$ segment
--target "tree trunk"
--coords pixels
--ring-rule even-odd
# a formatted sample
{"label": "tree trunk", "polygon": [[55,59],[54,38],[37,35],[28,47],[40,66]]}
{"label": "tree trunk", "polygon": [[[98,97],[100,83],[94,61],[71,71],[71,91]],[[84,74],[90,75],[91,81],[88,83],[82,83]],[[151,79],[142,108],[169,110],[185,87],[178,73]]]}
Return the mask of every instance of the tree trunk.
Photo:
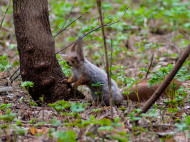
{"label": "tree trunk", "polygon": [[[34,83],[34,87],[29,89],[29,92],[33,99],[38,102],[39,98],[40,97],[44,96],[44,101],[47,103],[51,103],[61,99],[67,100],[74,97],[71,85],[63,81],[66,78],[61,69],[56,58],[55,50],[54,39],[51,32],[49,20],[48,8],[48,4],[47,0],[13,0],[13,11],[15,30],[16,37],[17,39],[18,49],[20,60],[20,73],[23,81],[31,81]],[[84,98],[78,91],[79,97]]]}

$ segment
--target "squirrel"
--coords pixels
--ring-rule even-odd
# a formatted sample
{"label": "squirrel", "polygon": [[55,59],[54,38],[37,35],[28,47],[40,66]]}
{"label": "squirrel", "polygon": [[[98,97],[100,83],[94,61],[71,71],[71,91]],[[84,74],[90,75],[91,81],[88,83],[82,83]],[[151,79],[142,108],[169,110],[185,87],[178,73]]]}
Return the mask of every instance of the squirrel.
{"label": "squirrel", "polygon": [[[69,83],[74,83],[73,85],[73,89],[75,89],[80,85],[87,85],[91,92],[91,95],[94,101],[97,102],[101,102],[105,104],[105,105],[109,105],[109,91],[108,86],[107,75],[104,71],[100,69],[95,65],[93,64],[84,57],[83,52],[82,46],[83,40],[81,36],[76,42],[71,49],[71,50],[70,54],[66,56],[66,60],[67,64],[71,67],[72,73],[71,77],[66,81]],[[113,103],[118,104],[122,103],[123,99],[124,99],[122,94],[121,93],[119,88],[118,87],[116,82],[112,79],[111,80],[111,94],[113,99]],[[98,87],[92,84],[95,84],[98,83],[101,85]]]}
{"label": "squirrel", "polygon": [[[109,90],[107,78],[107,74],[102,70],[97,67],[97,66],[93,64],[84,57],[82,43],[83,45],[83,41],[82,37],[79,37],[79,38],[72,47],[71,50],[70,54],[68,54],[65,58],[67,64],[71,67],[72,73],[71,77],[66,81],[69,83],[74,83],[73,85],[73,89],[77,89],[78,86],[83,85],[87,85],[91,92],[91,95],[94,101],[98,103],[102,102],[103,104],[108,105],[110,104],[109,99]],[[140,101],[145,101],[149,99],[153,94],[155,90],[159,87],[159,85],[151,86],[149,89],[148,79],[145,79],[138,83],[137,86],[134,86],[130,89],[126,91],[130,91],[129,95],[127,96],[121,93],[125,90],[123,89],[119,89],[116,82],[112,79],[111,80],[111,94],[113,99],[113,103],[116,104],[120,104],[125,100],[130,99],[130,100],[135,102]],[[97,83],[101,85],[98,87],[94,85],[92,85]],[[181,83],[176,82],[178,87]],[[138,91],[138,98],[137,95],[137,89]]]}

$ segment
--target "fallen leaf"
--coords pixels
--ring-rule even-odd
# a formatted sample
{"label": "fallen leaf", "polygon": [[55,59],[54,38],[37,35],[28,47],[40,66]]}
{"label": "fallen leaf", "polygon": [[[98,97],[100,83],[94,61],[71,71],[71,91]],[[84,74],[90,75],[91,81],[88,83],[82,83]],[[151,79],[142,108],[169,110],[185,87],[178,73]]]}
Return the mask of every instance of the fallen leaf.
{"label": "fallen leaf", "polygon": [[32,135],[35,135],[37,133],[37,129],[35,127],[31,127],[30,126],[29,131]]}

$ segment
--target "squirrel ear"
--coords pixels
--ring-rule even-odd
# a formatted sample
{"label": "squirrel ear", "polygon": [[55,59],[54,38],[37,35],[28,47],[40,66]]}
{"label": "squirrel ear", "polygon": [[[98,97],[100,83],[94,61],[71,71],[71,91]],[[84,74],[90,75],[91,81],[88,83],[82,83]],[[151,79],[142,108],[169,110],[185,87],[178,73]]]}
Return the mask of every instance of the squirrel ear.
{"label": "squirrel ear", "polygon": [[83,37],[79,37],[76,43],[77,43],[77,48],[76,46],[75,50],[83,61],[84,61],[83,48]]}
{"label": "squirrel ear", "polygon": [[71,52],[75,52],[76,48],[76,46],[77,42],[75,42],[71,49]]}

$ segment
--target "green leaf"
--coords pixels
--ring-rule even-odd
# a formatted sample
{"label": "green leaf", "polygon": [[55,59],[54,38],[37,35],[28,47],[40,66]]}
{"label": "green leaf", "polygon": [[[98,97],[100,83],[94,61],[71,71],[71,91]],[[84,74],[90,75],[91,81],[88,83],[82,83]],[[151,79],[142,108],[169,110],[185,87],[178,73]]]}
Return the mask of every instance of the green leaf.
{"label": "green leaf", "polygon": [[24,88],[29,87],[33,87],[34,85],[34,83],[30,81],[24,81],[26,82],[22,82],[21,86]]}
{"label": "green leaf", "polygon": [[102,126],[98,128],[98,131],[111,131],[115,129],[111,126]]}
{"label": "green leaf", "polygon": [[56,137],[58,138],[58,142],[76,142],[76,135],[74,131],[73,130],[69,130],[65,132],[59,131],[56,132]]}
{"label": "green leaf", "polygon": [[51,122],[50,122],[52,125],[57,127],[61,125],[61,121],[56,119],[55,117],[54,120],[53,118]]}
{"label": "green leaf", "polygon": [[72,103],[71,107],[71,111],[74,112],[81,112],[85,110],[85,108],[84,108],[82,103]]}

